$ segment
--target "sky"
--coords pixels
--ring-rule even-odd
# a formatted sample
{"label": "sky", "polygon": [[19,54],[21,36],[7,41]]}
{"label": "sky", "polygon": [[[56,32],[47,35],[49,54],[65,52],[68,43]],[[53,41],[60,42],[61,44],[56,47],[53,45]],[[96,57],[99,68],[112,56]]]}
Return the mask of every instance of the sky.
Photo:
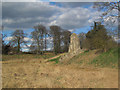
{"label": "sky", "polygon": [[[119,2],[119,0],[83,0],[85,1],[81,0],[44,0],[46,1],[50,1],[54,2],[52,1],[57,2]],[[45,1],[43,0],[36,0],[39,1]]]}
{"label": "sky", "polygon": [[[91,26],[93,26],[94,21],[98,21],[100,20],[100,16],[103,12],[102,11],[98,11],[93,8],[93,2],[3,2],[2,5],[2,24],[4,27],[3,33],[7,35],[7,36],[5,39],[6,43],[7,43],[12,39],[11,32],[12,34],[15,30],[20,29],[25,30],[23,31],[29,35],[24,39],[27,40],[28,40],[32,42],[32,40],[30,37],[30,33],[34,30],[33,28],[35,25],[42,24],[49,30],[49,26],[53,25],[57,25],[66,30],[68,30],[74,33],[78,34],[82,32],[87,33],[91,28]],[[49,50],[52,46],[51,41],[52,43],[52,39],[48,37],[48,48]],[[22,51],[26,51],[28,50],[24,45]],[[29,44],[30,46],[30,43]]]}

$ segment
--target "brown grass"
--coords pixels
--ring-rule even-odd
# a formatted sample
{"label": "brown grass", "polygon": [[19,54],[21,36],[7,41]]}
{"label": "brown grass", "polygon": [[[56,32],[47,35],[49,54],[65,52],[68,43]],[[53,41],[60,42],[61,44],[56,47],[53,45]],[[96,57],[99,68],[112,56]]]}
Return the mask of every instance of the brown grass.
{"label": "brown grass", "polygon": [[42,58],[38,59],[32,58],[28,60],[24,60],[20,59],[19,60],[11,58],[13,59],[11,60],[2,62],[2,87],[5,88],[117,88],[118,86],[118,71],[117,69],[105,68],[97,68],[90,66],[82,66],[82,67],[75,63],[67,65],[54,64],[53,62],[48,62],[46,63],[41,61],[45,60]]}

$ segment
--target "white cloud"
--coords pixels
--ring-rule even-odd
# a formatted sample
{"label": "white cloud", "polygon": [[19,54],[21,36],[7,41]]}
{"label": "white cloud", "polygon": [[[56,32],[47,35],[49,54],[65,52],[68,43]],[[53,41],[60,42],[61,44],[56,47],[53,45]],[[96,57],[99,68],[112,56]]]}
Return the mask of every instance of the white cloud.
{"label": "white cloud", "polygon": [[30,50],[26,48],[23,48],[22,51],[24,52],[28,52]]}
{"label": "white cloud", "polygon": [[48,37],[46,38],[49,42],[49,40],[53,40],[53,37]]}
{"label": "white cloud", "polygon": [[53,24],[57,25],[61,26],[61,27],[69,30],[70,29],[71,30],[79,28],[86,26],[91,25],[91,23],[92,23],[96,20],[100,18],[98,16],[102,13],[97,11],[92,12],[94,11],[90,9],[92,8],[88,9],[90,8],[75,7],[77,8],[68,8],[62,11],[61,13],[62,14],[58,16],[56,20],[55,18],[50,24],[51,25],[55,25]]}
{"label": "white cloud", "polygon": [[31,46],[31,44],[28,44],[27,46],[25,45],[20,46],[23,48],[27,48]]}
{"label": "white cloud", "polygon": [[12,19],[4,19],[4,21],[2,22],[10,24],[14,22]]}
{"label": "white cloud", "polygon": [[61,15],[59,17],[56,22],[59,24],[57,25],[64,26],[62,27],[66,29],[70,29],[79,28],[85,26],[87,23],[88,18],[89,20],[89,15],[86,13],[89,13],[89,10],[88,9],[78,7],[78,8],[68,10],[70,11],[65,12]]}
{"label": "white cloud", "polygon": [[6,41],[10,41],[14,38],[11,36],[10,37],[6,37],[5,40]]}
{"label": "white cloud", "polygon": [[120,38],[116,37],[113,37],[114,40],[118,43],[120,43]]}
{"label": "white cloud", "polygon": [[[4,39],[6,41],[10,41],[15,38],[11,36],[9,36]],[[26,37],[24,37],[24,41],[33,41],[33,39]]]}
{"label": "white cloud", "polygon": [[[59,4],[66,5],[66,7],[60,7],[56,5],[50,5],[50,3],[48,2],[40,2],[38,3],[3,3],[3,22],[2,20],[4,27],[5,25],[5,29],[20,29],[18,28],[25,30],[25,29],[34,28],[32,27],[38,24],[42,24],[46,26],[47,28],[51,25],[58,25],[62,27],[63,29],[70,30],[74,31],[73,30],[87,26],[91,26],[92,23],[97,20],[100,20],[100,18],[99,16],[102,12],[95,11],[91,6],[88,8],[81,7],[83,6],[82,3],[76,2],[78,3],[56,3]],[[91,5],[91,3],[85,3],[85,5]],[[115,9],[114,12],[116,12]]]}
{"label": "white cloud", "polygon": [[67,31],[73,32],[74,30],[75,29],[71,29]]}
{"label": "white cloud", "polygon": [[[53,49],[54,48],[47,48],[46,50],[49,51]],[[46,49],[42,49],[44,50]]]}
{"label": "white cloud", "polygon": [[47,50],[51,50],[51,48],[47,48]]}
{"label": "white cloud", "polygon": [[3,10],[2,15],[3,13],[3,21],[2,19],[3,24],[5,27],[5,29],[13,29],[20,28],[25,29],[34,28],[32,27],[39,23],[43,24],[48,25],[49,22],[50,24],[51,20],[48,18],[50,18],[58,12],[60,11],[60,8],[56,6],[49,5],[49,3],[48,2],[42,3],[44,2],[34,3],[27,3],[23,2],[25,3],[21,2],[23,3],[3,3],[3,7],[2,5]]}
{"label": "white cloud", "polygon": [[25,36],[24,41],[33,41],[33,39],[26,37]]}

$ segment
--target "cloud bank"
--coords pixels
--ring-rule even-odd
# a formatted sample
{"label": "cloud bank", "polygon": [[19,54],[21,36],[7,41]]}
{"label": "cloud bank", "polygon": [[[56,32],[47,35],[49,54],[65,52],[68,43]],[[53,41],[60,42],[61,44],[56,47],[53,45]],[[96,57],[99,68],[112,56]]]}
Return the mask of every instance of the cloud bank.
{"label": "cloud bank", "polygon": [[[14,2],[12,3],[8,2],[4,2],[3,4],[2,11],[3,21],[2,19],[3,25],[4,25],[6,29],[15,29],[19,28],[24,29],[34,28],[32,27],[38,24],[42,24],[48,27],[51,25],[58,25],[65,29],[71,30],[79,28],[86,26],[91,25],[91,22],[92,24],[94,20],[98,19],[101,12],[95,11],[91,8],[91,3],[83,3],[79,2],[75,3],[57,3],[41,2],[37,3],[33,2],[29,3],[30,2]],[[89,9],[88,7],[89,5]]]}

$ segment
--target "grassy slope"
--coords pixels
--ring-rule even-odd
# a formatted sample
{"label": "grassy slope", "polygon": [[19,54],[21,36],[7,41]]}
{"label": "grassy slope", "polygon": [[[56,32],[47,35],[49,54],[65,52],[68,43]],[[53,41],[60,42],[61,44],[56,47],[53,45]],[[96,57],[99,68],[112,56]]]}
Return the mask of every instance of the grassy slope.
{"label": "grassy slope", "polygon": [[[90,63],[90,64],[94,64],[96,66],[104,67],[108,67],[117,68],[118,66],[118,48],[114,48],[110,50],[101,54],[97,57],[93,59]],[[119,47],[119,49],[120,49],[120,48]]]}
{"label": "grassy slope", "polygon": [[118,48],[114,48],[106,52],[99,54],[95,54],[96,50],[90,51],[85,51],[85,52],[73,57],[73,58],[69,60],[66,64],[73,64],[73,63],[77,64],[81,66],[92,66],[90,65],[97,67],[106,67],[117,68],[118,66]]}

